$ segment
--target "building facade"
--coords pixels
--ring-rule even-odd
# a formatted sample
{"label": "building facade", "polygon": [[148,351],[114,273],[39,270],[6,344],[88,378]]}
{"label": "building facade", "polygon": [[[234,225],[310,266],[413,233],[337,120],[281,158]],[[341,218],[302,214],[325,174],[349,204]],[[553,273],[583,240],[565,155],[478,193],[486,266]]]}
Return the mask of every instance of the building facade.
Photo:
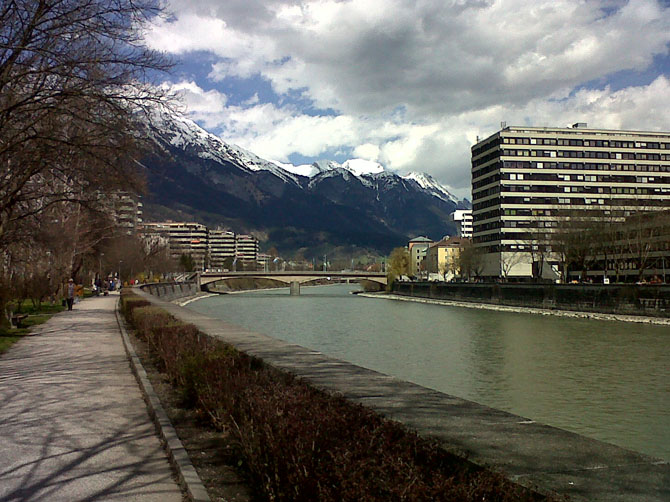
{"label": "building facade", "polygon": [[246,268],[252,267],[255,269],[258,257],[259,249],[259,243],[257,239],[251,235],[237,234],[236,237],[236,244],[235,253],[237,269],[240,270],[240,264]]}
{"label": "building facade", "polygon": [[101,199],[105,207],[105,211],[112,216],[118,227],[127,235],[134,235],[142,222],[143,206],[139,196],[126,192],[117,192],[107,195],[101,195]]}
{"label": "building facade", "polygon": [[422,272],[426,270],[425,265],[425,260],[430,244],[434,244],[432,240],[426,237],[420,236],[409,241],[408,245],[408,249],[410,257],[410,276],[419,276]]}
{"label": "building facade", "polygon": [[[558,278],[560,264],[548,238],[573,214],[604,216],[622,221],[635,212],[659,210],[670,206],[670,133],[588,129],[585,124],[577,124],[569,128],[507,127],[473,145],[472,153],[473,244],[483,255],[483,277],[529,277]],[[544,256],[541,262],[536,259],[539,252]]]}
{"label": "building facade", "polygon": [[148,235],[161,236],[168,240],[170,251],[170,257],[177,262],[183,254],[191,257],[197,270],[203,270],[206,266],[208,258],[208,230],[206,226],[198,223],[190,222],[151,222],[142,224],[142,232]]}
{"label": "building facade", "polygon": [[217,269],[222,269],[231,264],[235,257],[236,247],[236,238],[235,233],[229,231],[218,229],[208,229],[208,249],[209,255],[208,264],[208,268]]}
{"label": "building facade", "polygon": [[446,237],[439,241],[430,245],[427,252],[426,261],[427,270],[432,278],[435,274],[440,280],[451,281],[456,277],[461,275],[460,264],[459,260],[461,251],[465,245],[469,243],[469,239],[461,237]]}
{"label": "building facade", "polygon": [[468,238],[468,239],[472,238],[473,225],[473,221],[472,210],[455,210],[449,217],[449,221],[453,222],[457,228],[459,237]]}

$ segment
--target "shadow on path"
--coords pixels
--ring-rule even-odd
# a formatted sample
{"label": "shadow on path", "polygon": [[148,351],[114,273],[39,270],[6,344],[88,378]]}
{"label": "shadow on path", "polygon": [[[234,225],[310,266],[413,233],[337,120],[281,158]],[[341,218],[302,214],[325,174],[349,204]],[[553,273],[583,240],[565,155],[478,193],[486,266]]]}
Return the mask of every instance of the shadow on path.
{"label": "shadow on path", "polygon": [[88,299],[76,305],[74,310],[57,315],[33,331],[35,335],[21,340],[0,359],[0,501],[22,501],[129,500],[166,502],[181,501],[182,497],[148,415],[137,384],[130,370],[114,315],[114,309],[118,295],[108,297]]}

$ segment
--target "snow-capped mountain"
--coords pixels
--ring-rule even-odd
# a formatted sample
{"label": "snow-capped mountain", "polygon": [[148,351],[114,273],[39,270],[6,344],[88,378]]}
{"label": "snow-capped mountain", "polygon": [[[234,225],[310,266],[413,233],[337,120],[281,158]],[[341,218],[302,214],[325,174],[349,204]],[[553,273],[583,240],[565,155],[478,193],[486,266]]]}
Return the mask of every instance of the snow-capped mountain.
{"label": "snow-capped mountain", "polygon": [[411,180],[415,182],[424,189],[436,197],[446,201],[450,201],[456,204],[461,202],[442,185],[429,175],[424,173],[411,172],[401,177],[406,180]]}
{"label": "snow-capped mountain", "polygon": [[385,170],[379,163],[354,158],[341,164],[331,161],[319,161],[310,165],[294,166],[268,161],[242,148],[226,143],[188,119],[166,113],[153,118],[147,132],[155,145],[152,153],[143,159],[150,192],[145,204],[147,219],[188,219],[235,230],[260,234],[268,247],[272,245],[285,252],[302,248],[317,251],[319,247],[343,246],[370,249],[385,252],[396,246],[405,245],[408,239],[420,234],[439,238],[454,231],[447,218],[454,209],[466,206],[428,175],[413,172],[403,177]]}
{"label": "snow-capped mountain", "polygon": [[272,173],[284,181],[299,184],[298,180],[293,174],[274,163],[261,158],[254,154],[238,146],[226,143],[217,136],[208,132],[186,117],[162,111],[154,113],[152,118],[153,126],[168,138],[171,145],[186,151],[191,151],[201,158],[219,161],[234,161],[239,167],[252,171],[266,170]]}

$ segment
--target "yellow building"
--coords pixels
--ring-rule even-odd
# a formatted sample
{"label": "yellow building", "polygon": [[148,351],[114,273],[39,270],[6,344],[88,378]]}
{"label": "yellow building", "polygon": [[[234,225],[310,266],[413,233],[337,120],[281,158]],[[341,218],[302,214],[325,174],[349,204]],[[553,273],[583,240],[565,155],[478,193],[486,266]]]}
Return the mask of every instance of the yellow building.
{"label": "yellow building", "polygon": [[441,280],[450,281],[460,274],[460,267],[459,258],[461,250],[465,244],[469,243],[469,239],[461,237],[445,237],[440,241],[430,245],[427,252],[426,260],[427,270],[435,278],[433,274],[437,274]]}

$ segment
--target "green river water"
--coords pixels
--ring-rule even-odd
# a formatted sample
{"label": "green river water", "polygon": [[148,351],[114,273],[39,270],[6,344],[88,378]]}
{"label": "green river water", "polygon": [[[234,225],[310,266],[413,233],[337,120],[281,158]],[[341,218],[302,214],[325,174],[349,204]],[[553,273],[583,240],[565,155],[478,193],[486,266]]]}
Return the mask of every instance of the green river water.
{"label": "green river water", "polygon": [[360,297],[349,293],[359,288],[355,285],[302,287],[301,296],[289,296],[287,289],[214,296],[191,303],[189,308],[271,336],[317,350],[329,355],[446,393],[504,410],[541,422],[665,459],[670,461],[670,328],[665,326],[494,311]]}

